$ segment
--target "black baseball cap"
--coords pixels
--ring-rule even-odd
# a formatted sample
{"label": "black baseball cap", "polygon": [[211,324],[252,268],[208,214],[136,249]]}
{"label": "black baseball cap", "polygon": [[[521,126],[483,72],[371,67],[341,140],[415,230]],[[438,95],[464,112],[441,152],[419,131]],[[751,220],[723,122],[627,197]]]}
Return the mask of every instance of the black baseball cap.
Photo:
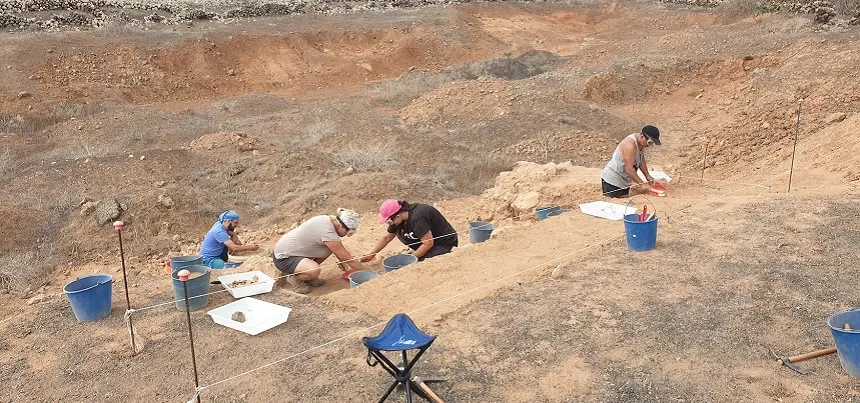
{"label": "black baseball cap", "polygon": [[656,145],[662,145],[659,139],[660,133],[659,129],[656,127],[651,125],[647,125],[642,128],[641,133],[647,137],[647,138],[652,140]]}

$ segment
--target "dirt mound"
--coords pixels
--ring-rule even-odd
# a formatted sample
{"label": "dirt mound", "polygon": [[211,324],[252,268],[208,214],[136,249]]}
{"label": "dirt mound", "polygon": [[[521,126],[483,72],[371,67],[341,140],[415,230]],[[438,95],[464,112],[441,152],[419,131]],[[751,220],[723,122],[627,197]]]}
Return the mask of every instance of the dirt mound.
{"label": "dirt mound", "polygon": [[591,77],[587,80],[582,93],[582,97],[588,101],[614,104],[629,99],[632,94],[633,86],[626,82],[615,73],[602,73]]}
{"label": "dirt mound", "polygon": [[241,152],[254,151],[260,146],[260,140],[254,137],[248,135],[242,132],[218,132],[204,135],[190,143],[191,148],[197,150],[219,150],[228,149],[237,150]]}
{"label": "dirt mound", "polygon": [[503,80],[492,78],[480,78],[474,81],[452,83],[429,92],[414,100],[406,107],[400,110],[400,118],[406,125],[426,125],[434,122],[470,125],[501,117],[511,112],[512,108],[512,103],[516,98],[509,84]]}
{"label": "dirt mound", "polygon": [[495,186],[482,194],[482,201],[479,206],[479,220],[497,220],[511,218],[521,218],[534,217],[530,214],[536,207],[562,205],[568,207],[575,202],[582,201],[590,196],[600,198],[599,181],[600,169],[575,166],[570,162],[541,164],[522,161],[517,163],[512,171],[501,173],[497,179]]}

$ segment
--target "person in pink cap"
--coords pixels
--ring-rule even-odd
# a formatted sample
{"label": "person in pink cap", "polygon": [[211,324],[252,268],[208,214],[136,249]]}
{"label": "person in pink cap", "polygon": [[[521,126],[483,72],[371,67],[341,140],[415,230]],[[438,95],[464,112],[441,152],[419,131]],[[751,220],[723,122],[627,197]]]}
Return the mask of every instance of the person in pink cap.
{"label": "person in pink cap", "polygon": [[384,201],[379,208],[380,215],[379,224],[388,224],[387,234],[380,238],[372,252],[361,259],[364,263],[371,260],[396,237],[405,245],[413,250],[413,255],[422,260],[451,252],[453,248],[458,246],[458,240],[457,233],[446,219],[435,207],[425,204],[411,204],[404,201],[390,199]]}

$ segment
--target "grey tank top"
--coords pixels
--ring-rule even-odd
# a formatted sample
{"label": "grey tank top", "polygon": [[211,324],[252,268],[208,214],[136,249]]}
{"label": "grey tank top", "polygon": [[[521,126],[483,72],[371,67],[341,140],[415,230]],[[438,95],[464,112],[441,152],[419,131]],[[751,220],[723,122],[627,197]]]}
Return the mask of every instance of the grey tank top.
{"label": "grey tank top", "polygon": [[616,148],[610,160],[605,167],[601,176],[602,180],[618,188],[625,188],[631,186],[631,178],[624,170],[624,161],[620,149],[622,143],[628,139],[632,139],[636,148],[636,152],[634,164],[635,169],[638,170],[642,160],[642,150],[640,150],[636,138],[637,134],[635,133],[626,137]]}

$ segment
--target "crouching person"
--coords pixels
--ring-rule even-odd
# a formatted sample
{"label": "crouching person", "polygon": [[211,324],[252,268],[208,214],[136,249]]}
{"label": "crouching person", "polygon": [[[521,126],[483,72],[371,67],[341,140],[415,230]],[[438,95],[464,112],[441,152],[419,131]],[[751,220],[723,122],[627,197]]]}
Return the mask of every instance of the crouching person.
{"label": "crouching person", "polygon": [[319,278],[321,271],[320,264],[332,254],[336,256],[340,263],[341,271],[350,268],[357,270],[369,270],[362,264],[353,258],[349,251],[342,245],[342,237],[353,235],[357,231],[359,220],[359,214],[351,210],[343,209],[338,209],[336,215],[320,215],[311,218],[282,236],[273,248],[273,261],[276,268],[287,277],[278,280],[278,285],[283,285],[282,280],[290,284],[295,292],[302,294],[307,294],[314,287],[325,285],[325,280]]}

